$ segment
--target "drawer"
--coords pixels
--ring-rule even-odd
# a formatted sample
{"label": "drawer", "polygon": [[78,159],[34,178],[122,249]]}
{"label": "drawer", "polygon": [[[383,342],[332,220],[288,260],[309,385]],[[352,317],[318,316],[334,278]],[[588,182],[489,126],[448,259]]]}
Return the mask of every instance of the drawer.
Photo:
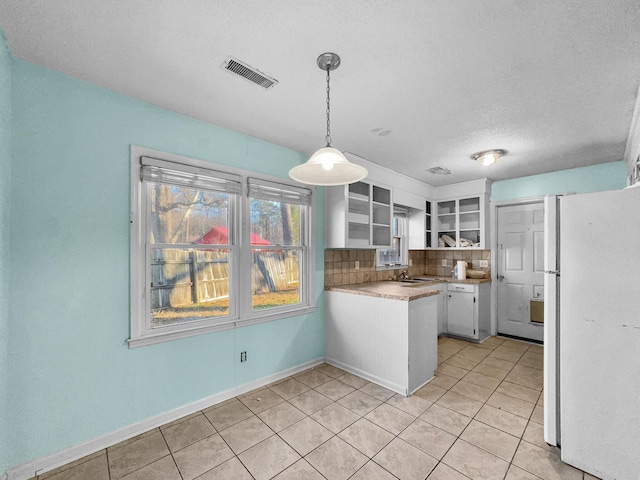
{"label": "drawer", "polygon": [[471,284],[463,284],[449,283],[447,286],[447,290],[450,291],[470,293],[475,293],[475,285]]}

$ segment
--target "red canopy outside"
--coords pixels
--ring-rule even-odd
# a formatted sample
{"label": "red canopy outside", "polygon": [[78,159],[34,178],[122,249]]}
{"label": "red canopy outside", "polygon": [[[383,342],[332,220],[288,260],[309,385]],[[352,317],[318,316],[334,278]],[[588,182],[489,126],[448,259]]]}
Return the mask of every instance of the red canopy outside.
{"label": "red canopy outside", "polygon": [[[228,231],[226,227],[213,227],[213,228],[193,242],[197,244],[219,244],[224,245],[228,243]],[[268,245],[271,243],[255,233],[251,232],[251,245]]]}

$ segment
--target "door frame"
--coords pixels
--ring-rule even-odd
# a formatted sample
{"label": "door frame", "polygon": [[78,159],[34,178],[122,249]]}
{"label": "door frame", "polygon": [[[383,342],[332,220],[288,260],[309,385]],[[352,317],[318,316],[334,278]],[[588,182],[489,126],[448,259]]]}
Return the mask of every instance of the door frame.
{"label": "door frame", "polygon": [[497,335],[498,289],[497,281],[498,249],[498,226],[497,222],[498,214],[498,208],[513,206],[519,206],[540,203],[544,204],[544,199],[545,195],[530,197],[519,199],[506,200],[496,202],[490,201],[490,222],[491,240],[490,244],[491,256],[491,275],[492,279],[491,286],[491,324],[490,329],[493,336]]}

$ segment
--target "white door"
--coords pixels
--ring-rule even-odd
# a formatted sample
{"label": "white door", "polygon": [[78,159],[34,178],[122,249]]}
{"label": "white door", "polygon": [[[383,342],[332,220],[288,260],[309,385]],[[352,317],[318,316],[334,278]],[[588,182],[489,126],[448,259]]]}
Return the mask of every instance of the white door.
{"label": "white door", "polygon": [[497,329],[499,334],[505,334],[539,341],[543,341],[543,325],[530,322],[530,302],[532,298],[543,298],[544,294],[544,207],[542,202],[528,204],[498,207],[498,242],[497,246],[498,310]]}

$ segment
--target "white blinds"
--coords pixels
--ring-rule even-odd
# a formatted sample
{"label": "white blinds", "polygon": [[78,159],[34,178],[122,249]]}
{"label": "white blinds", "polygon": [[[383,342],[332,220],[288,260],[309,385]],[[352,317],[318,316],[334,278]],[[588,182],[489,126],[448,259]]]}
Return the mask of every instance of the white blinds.
{"label": "white blinds", "polygon": [[310,189],[254,178],[248,178],[249,194],[250,197],[264,200],[270,200],[278,202],[301,205],[310,205],[312,192]]}
{"label": "white blinds", "polygon": [[205,189],[218,192],[237,194],[241,192],[241,177],[237,175],[191,166],[179,164],[169,161],[157,159],[149,157],[141,157],[141,177],[143,181],[164,183],[174,185]]}

